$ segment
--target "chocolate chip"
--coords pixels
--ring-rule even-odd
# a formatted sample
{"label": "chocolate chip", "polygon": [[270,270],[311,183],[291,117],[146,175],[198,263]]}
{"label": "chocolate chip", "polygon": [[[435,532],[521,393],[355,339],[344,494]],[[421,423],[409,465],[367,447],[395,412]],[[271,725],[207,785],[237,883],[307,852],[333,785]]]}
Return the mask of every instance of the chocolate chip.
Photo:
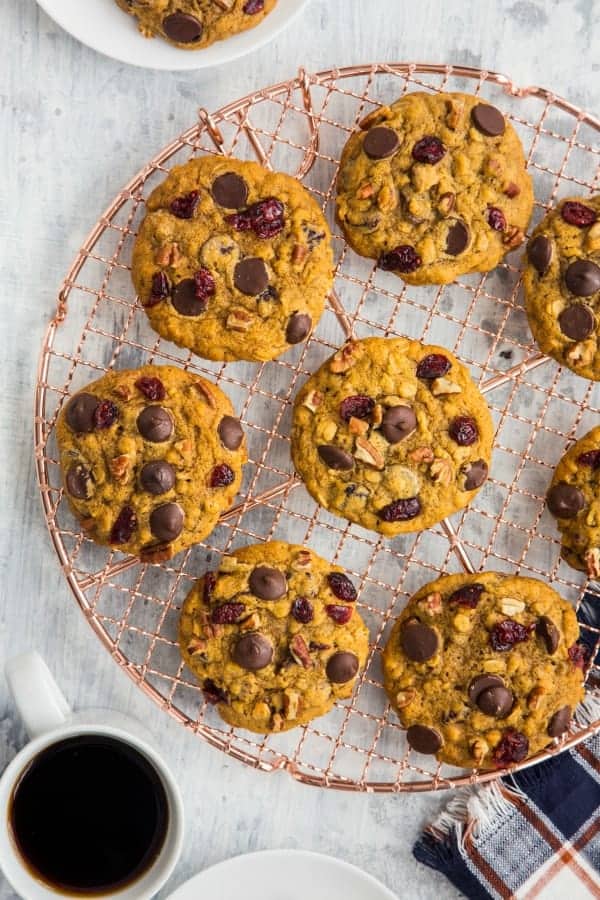
{"label": "chocolate chip", "polygon": [[232,657],[233,661],[246,670],[255,671],[265,668],[271,662],[273,655],[273,647],[267,638],[258,633],[249,633],[240,637],[234,646],[232,653]]}
{"label": "chocolate chip", "polygon": [[352,469],[354,466],[354,460],[352,456],[341,448],[334,445],[319,445],[317,448],[318,453],[322,460],[330,469],[343,471]]}
{"label": "chocolate chip", "polygon": [[269,281],[268,271],[264,262],[261,258],[255,257],[248,257],[239,261],[236,265],[234,271],[234,285],[241,292],[250,296],[256,296],[267,288]]}
{"label": "chocolate chip", "polygon": [[196,293],[196,284],[195,279],[189,278],[181,281],[175,285],[172,296],[171,301],[177,312],[184,316],[192,317],[199,316],[206,308],[206,299],[199,299]]}
{"label": "chocolate chip", "polygon": [[527,249],[528,259],[541,277],[547,272],[551,261],[553,249],[552,241],[547,237],[543,235],[538,235],[529,242]]}
{"label": "chocolate chip", "polygon": [[552,620],[546,616],[541,616],[536,623],[536,634],[544,641],[547,651],[551,656],[555,653],[558,647],[560,639],[560,632]]}
{"label": "chocolate chip", "polygon": [[382,418],[381,431],[386,440],[391,444],[398,443],[409,435],[416,429],[417,423],[416,415],[410,407],[402,406],[395,406],[387,409]]}
{"label": "chocolate chip", "polygon": [[564,733],[568,729],[571,719],[572,712],[570,706],[567,705],[559,709],[551,718],[548,725],[547,732],[550,737],[558,737]]}
{"label": "chocolate chip", "polygon": [[427,726],[417,724],[409,727],[407,731],[407,741],[412,749],[424,754],[435,754],[441,747],[443,742],[442,737],[438,731]]}
{"label": "chocolate chip", "polygon": [[497,685],[488,688],[480,692],[475,703],[484,714],[501,719],[509,715],[514,704],[514,696],[510,690],[502,685]]}
{"label": "chocolate chip", "polygon": [[212,196],[216,203],[225,208],[230,209],[238,209],[246,205],[248,191],[248,187],[244,179],[234,172],[226,172],[215,179],[212,184]]}
{"label": "chocolate chip", "polygon": [[473,123],[478,130],[485,135],[495,137],[503,134],[505,130],[505,119],[501,112],[494,106],[487,104],[478,104],[471,109],[471,116]]}
{"label": "chocolate chip", "polygon": [[559,326],[563,334],[575,341],[580,341],[585,339],[594,331],[595,323],[594,315],[591,309],[587,306],[581,303],[575,303],[563,310],[558,317]]}
{"label": "chocolate chip", "polygon": [[149,523],[151,532],[158,540],[167,542],[173,540],[178,537],[183,528],[184,520],[184,510],[176,503],[166,503],[154,509],[150,515]]}
{"label": "chocolate chip", "polygon": [[177,43],[192,43],[200,40],[203,32],[203,27],[201,22],[194,16],[180,12],[177,12],[165,17],[162,22],[163,29],[167,37],[171,40]]}
{"label": "chocolate chip", "polygon": [[565,482],[559,482],[550,488],[547,497],[547,504],[550,511],[556,518],[562,518],[567,519],[574,518],[585,507],[585,499],[583,493],[576,487]]}
{"label": "chocolate chip", "polygon": [[469,241],[469,230],[465,223],[460,220],[456,220],[450,227],[447,234],[446,243],[446,252],[452,256],[456,256],[462,253],[468,245]]}
{"label": "chocolate chip", "polygon": [[286,329],[286,341],[290,344],[296,344],[304,341],[311,331],[312,325],[312,319],[308,314],[296,312],[289,318]]}
{"label": "chocolate chip", "polygon": [[481,459],[466,465],[462,470],[465,477],[465,490],[469,491],[477,489],[484,483],[488,476],[488,465],[485,460]]}
{"label": "chocolate chip", "polygon": [[363,144],[363,148],[368,157],[375,159],[380,159],[388,157],[394,154],[398,149],[400,145],[399,137],[392,129],[382,126],[378,126],[370,129],[365,137]]}
{"label": "chocolate chip", "polygon": [[140,481],[143,488],[149,493],[153,495],[160,495],[170,490],[174,487],[176,478],[174,467],[164,460],[156,460],[146,463],[143,467],[140,473]]}
{"label": "chocolate chip", "polygon": [[226,415],[221,420],[218,427],[218,434],[221,441],[225,448],[232,451],[238,450],[244,438],[244,432],[238,419],[232,416]]}
{"label": "chocolate chip", "polygon": [[500,676],[491,674],[483,674],[472,679],[468,687],[468,694],[470,702],[476,705],[479,696],[482,692],[495,687],[504,687],[504,681]]}
{"label": "chocolate chip", "polygon": [[589,260],[579,259],[569,265],[565,274],[565,282],[568,289],[576,296],[585,297],[592,295],[600,290],[600,267]]}
{"label": "chocolate chip", "polygon": [[73,463],[67,472],[65,480],[67,490],[69,494],[77,499],[87,499],[89,485],[91,478],[91,472],[87,467],[80,463]]}
{"label": "chocolate chip", "polygon": [[327,662],[326,667],[326,673],[329,680],[334,683],[345,683],[351,680],[357,674],[359,667],[359,661],[356,655],[350,652],[344,651],[340,651],[332,655]]}
{"label": "chocolate chip", "polygon": [[137,417],[137,427],[141,435],[147,440],[155,443],[164,442],[171,436],[173,429],[173,421],[168,411],[164,408],[160,406],[146,406]]}
{"label": "chocolate chip", "polygon": [[284,596],[287,590],[287,582],[285,576],[280,570],[265,566],[258,566],[252,572],[249,578],[249,587],[251,592],[260,599],[272,601]]}
{"label": "chocolate chip", "polygon": [[99,402],[96,397],[88,393],[79,393],[72,398],[69,402],[66,409],[66,420],[71,429],[78,433],[88,433],[94,430],[95,423],[94,418],[94,414]]}
{"label": "chocolate chip", "polygon": [[416,622],[412,622],[405,625],[401,631],[400,642],[402,648],[406,656],[412,661],[419,662],[423,662],[434,656],[437,651],[439,643],[438,635],[433,629],[426,625]]}

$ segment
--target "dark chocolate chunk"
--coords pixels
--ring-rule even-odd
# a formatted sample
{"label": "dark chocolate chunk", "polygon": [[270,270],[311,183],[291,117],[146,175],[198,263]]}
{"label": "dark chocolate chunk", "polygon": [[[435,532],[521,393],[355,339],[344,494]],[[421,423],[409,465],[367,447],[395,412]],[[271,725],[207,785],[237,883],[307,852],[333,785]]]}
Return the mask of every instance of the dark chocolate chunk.
{"label": "dark chocolate chunk", "polygon": [[312,327],[312,319],[308,314],[297,312],[290,316],[286,329],[286,341],[290,344],[295,345],[305,340],[308,336]]}
{"label": "dark chocolate chunk", "polygon": [[557,627],[549,617],[545,616],[541,616],[536,623],[536,634],[544,641],[547,651],[551,656],[555,653],[558,647],[560,639],[560,633]]}
{"label": "dark chocolate chunk", "polygon": [[327,662],[326,667],[326,673],[329,680],[334,683],[345,683],[351,680],[357,674],[359,666],[359,661],[355,654],[347,651],[339,651],[332,655]]}
{"label": "dark chocolate chunk", "polygon": [[465,490],[469,491],[477,489],[484,483],[488,476],[488,465],[485,460],[480,459],[466,465],[462,470],[465,477]]}
{"label": "dark chocolate chunk", "polygon": [[205,299],[200,299],[197,295],[196,286],[196,282],[194,278],[187,278],[176,284],[174,288],[171,301],[177,312],[184,316],[193,317],[197,316],[204,312],[207,304]]}
{"label": "dark chocolate chunk", "polygon": [[392,155],[399,149],[400,143],[399,138],[395,131],[384,126],[378,126],[370,129],[366,135],[363,144],[363,148],[368,157],[375,159],[380,159],[388,157]]}
{"label": "dark chocolate chunk", "polygon": [[244,432],[238,419],[232,416],[226,415],[221,420],[218,427],[218,434],[221,441],[225,448],[231,451],[237,450],[240,446],[244,437]]}
{"label": "dark chocolate chunk", "polygon": [[398,443],[409,435],[416,429],[417,421],[415,413],[410,407],[404,406],[395,406],[387,409],[383,415],[381,427],[381,431],[386,440],[391,444]]}
{"label": "dark chocolate chunk", "polygon": [[557,482],[549,491],[547,497],[547,504],[550,511],[556,518],[563,518],[567,519],[574,518],[585,507],[585,499],[583,493],[576,487],[565,482]]}
{"label": "dark chocolate chunk", "polygon": [[167,542],[173,540],[179,536],[183,528],[184,520],[184,510],[176,503],[166,503],[154,509],[150,515],[150,529],[152,533],[158,540]]}
{"label": "dark chocolate chunk", "polygon": [[506,126],[504,117],[500,111],[495,107],[489,104],[477,104],[471,111],[471,117],[474,125],[480,132],[487,136],[495,137],[503,134]]}
{"label": "dark chocolate chunk", "polygon": [[249,588],[252,593],[260,599],[272,601],[284,596],[287,590],[287,582],[285,576],[280,570],[265,566],[258,566],[252,572],[249,578]]}
{"label": "dark chocolate chunk", "polygon": [[99,404],[99,400],[93,395],[84,392],[76,395],[69,401],[66,410],[66,419],[67,423],[72,430],[78,433],[88,433],[94,430],[95,424],[94,414],[96,409]]}
{"label": "dark chocolate chunk", "polygon": [[137,427],[141,435],[147,440],[155,443],[167,441],[173,431],[173,421],[170,414],[164,407],[153,405],[144,408],[137,417]]}
{"label": "dark chocolate chunk", "polygon": [[143,488],[149,493],[153,495],[160,495],[170,490],[174,487],[176,478],[174,467],[164,460],[156,460],[146,463],[143,467],[140,474],[140,481]]}
{"label": "dark chocolate chunk", "polygon": [[569,265],[565,274],[565,282],[567,287],[574,295],[582,297],[588,297],[600,291],[600,267],[589,260],[579,259]]}
{"label": "dark chocolate chunk", "polygon": [[500,686],[504,687],[504,681],[500,676],[491,674],[482,674],[472,679],[468,687],[468,693],[469,699],[473,704],[477,704],[477,699],[482,692],[491,688]]}
{"label": "dark chocolate chunk", "polygon": [[325,464],[330,468],[336,470],[349,470],[353,468],[354,462],[353,456],[336,445],[318,445],[317,450],[319,455]]}
{"label": "dark chocolate chunk", "polygon": [[564,733],[568,728],[570,723],[572,714],[570,706],[567,705],[559,709],[551,718],[548,725],[547,732],[550,737],[558,737]]}
{"label": "dark chocolate chunk", "polygon": [[177,43],[191,43],[199,41],[202,37],[203,29],[202,23],[195,16],[181,12],[176,12],[165,17],[162,22],[163,29],[167,37],[171,40]]}
{"label": "dark chocolate chunk", "polygon": [[446,243],[446,252],[452,256],[456,256],[462,253],[467,248],[469,241],[469,229],[463,221],[459,220],[455,220],[450,227],[447,234]]}
{"label": "dark chocolate chunk", "polygon": [[212,196],[216,203],[225,208],[230,209],[238,209],[246,205],[248,191],[248,187],[244,179],[234,172],[226,172],[216,178],[212,184]]}
{"label": "dark chocolate chunk", "polygon": [[241,292],[250,296],[255,296],[259,294],[267,288],[269,281],[268,271],[264,262],[261,258],[255,257],[248,257],[239,261],[236,265],[234,271],[234,285]]}
{"label": "dark chocolate chunk", "polygon": [[514,696],[510,690],[502,685],[496,685],[487,688],[479,693],[477,697],[476,703],[480,710],[485,714],[499,719],[504,718],[509,715],[514,704]]}
{"label": "dark chocolate chunk", "polygon": [[76,499],[87,499],[91,477],[91,472],[87,467],[80,463],[73,463],[68,470],[65,478],[66,488],[69,494]]}
{"label": "dark chocolate chunk", "polygon": [[552,241],[544,235],[538,235],[529,242],[527,249],[528,259],[541,277],[547,272],[551,261],[553,249]]}
{"label": "dark chocolate chunk", "polygon": [[424,754],[434,754],[440,749],[443,743],[442,737],[438,731],[430,727],[418,724],[409,727],[407,731],[407,741],[412,749]]}
{"label": "dark chocolate chunk", "polygon": [[406,656],[412,661],[419,662],[423,662],[434,656],[438,649],[439,643],[438,635],[435,630],[428,626],[418,622],[410,622],[402,628],[400,639],[400,644]]}
{"label": "dark chocolate chunk", "polygon": [[273,657],[273,649],[272,645],[268,639],[259,633],[252,632],[241,636],[233,647],[232,656],[233,661],[243,668],[250,671],[256,671],[264,668],[269,665]]}
{"label": "dark chocolate chunk", "polygon": [[593,312],[588,306],[581,303],[576,303],[569,306],[562,311],[558,317],[558,321],[561,331],[569,338],[575,341],[582,341],[594,332],[595,320]]}

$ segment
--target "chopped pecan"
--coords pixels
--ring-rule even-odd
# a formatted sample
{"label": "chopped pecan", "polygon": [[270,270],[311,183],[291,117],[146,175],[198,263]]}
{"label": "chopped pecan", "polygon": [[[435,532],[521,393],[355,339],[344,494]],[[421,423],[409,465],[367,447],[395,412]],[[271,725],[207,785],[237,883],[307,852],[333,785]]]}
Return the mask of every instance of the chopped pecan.
{"label": "chopped pecan", "polygon": [[395,188],[389,184],[384,184],[377,195],[377,207],[383,212],[389,212],[397,207],[398,197]]}
{"label": "chopped pecan", "polygon": [[292,264],[297,265],[302,264],[309,254],[309,249],[307,245],[303,244],[296,243],[293,248],[292,253]]}
{"label": "chopped pecan", "polygon": [[590,548],[585,555],[586,570],[589,577],[595,579],[600,577],[600,548]]}
{"label": "chopped pecan", "polygon": [[303,405],[307,407],[310,411],[315,412],[316,410],[321,404],[323,400],[323,394],[319,390],[315,389],[308,393],[303,401]]}
{"label": "chopped pecan", "polygon": [[369,428],[369,424],[366,420],[357,418],[353,416],[350,419],[348,424],[350,432],[355,435],[364,435],[368,432]]}
{"label": "chopped pecan", "polygon": [[251,327],[254,321],[254,316],[240,306],[236,308],[232,309],[227,318],[226,323],[227,327],[231,330],[243,332],[248,331]]}
{"label": "chopped pecan", "polygon": [[508,616],[512,616],[524,611],[525,607],[525,603],[515,598],[508,598],[501,598],[500,605],[501,611]]}
{"label": "chopped pecan", "polygon": [[594,344],[590,341],[576,343],[564,353],[568,361],[573,365],[589,365],[592,361],[594,357]]}
{"label": "chopped pecan", "polygon": [[133,389],[128,383],[122,383],[117,385],[113,388],[113,392],[121,399],[128,400],[132,397],[133,393]]}
{"label": "chopped pecan", "polygon": [[354,454],[355,458],[379,470],[383,469],[385,464],[385,459],[382,453],[370,442],[366,438],[358,436],[356,439]]}
{"label": "chopped pecan", "polygon": [[234,6],[235,0],[212,0],[212,2],[219,6],[222,10],[226,11],[230,11]]}
{"label": "chopped pecan", "polygon": [[193,383],[194,388],[203,398],[207,402],[208,406],[212,408],[216,408],[216,401],[214,396],[212,392],[204,381],[198,381]]}
{"label": "chopped pecan", "polygon": [[284,722],[283,716],[279,713],[274,713],[272,717],[271,724],[271,730],[275,733],[279,732],[282,730]]}
{"label": "chopped pecan", "polygon": [[510,198],[513,198],[519,195],[521,191],[520,187],[514,182],[509,182],[505,187],[503,193]]}
{"label": "chopped pecan", "polygon": [[186,438],[174,443],[173,448],[179,456],[183,462],[189,463],[192,459],[192,455],[193,445],[190,439]]}
{"label": "chopped pecan", "polygon": [[522,229],[521,229],[516,226],[508,226],[506,231],[502,239],[504,245],[510,248],[517,248],[525,239],[525,235]]}
{"label": "chopped pecan", "polygon": [[158,563],[163,562],[169,559],[173,556],[173,550],[170,544],[163,543],[142,548],[140,552],[140,559],[142,562],[153,563]]}
{"label": "chopped pecan", "polygon": [[303,637],[299,634],[295,634],[292,638],[289,645],[289,650],[292,657],[296,663],[306,669],[312,668],[313,663],[309,651],[308,647]]}
{"label": "chopped pecan", "polygon": [[366,183],[357,190],[356,195],[358,199],[366,199],[370,197],[374,194],[374,186],[370,183]]}
{"label": "chopped pecan", "polygon": [[349,341],[334,355],[330,362],[329,367],[333,373],[338,374],[346,372],[355,364],[356,360],[355,356],[357,348],[357,342]]}
{"label": "chopped pecan", "polygon": [[207,642],[199,638],[193,637],[190,641],[187,646],[188,653],[193,656],[198,654],[202,654],[206,651],[207,647]]}
{"label": "chopped pecan", "polygon": [[396,695],[396,705],[398,709],[404,708],[410,704],[416,696],[416,692],[413,690],[407,690],[403,691],[399,691]]}
{"label": "chopped pecan", "polygon": [[249,631],[258,631],[260,628],[261,622],[259,614],[255,612],[245,619],[240,622],[240,630],[244,632]]}
{"label": "chopped pecan", "polygon": [[585,247],[586,251],[591,252],[598,250],[600,250],[600,221],[598,221],[589,228],[585,242]]}
{"label": "chopped pecan", "polygon": [[376,403],[374,407],[371,416],[371,423],[374,428],[378,428],[382,424],[383,418],[383,407],[380,403]]}
{"label": "chopped pecan", "polygon": [[461,387],[457,384],[444,376],[435,379],[431,383],[431,391],[434,396],[438,396],[461,393],[462,391]]}
{"label": "chopped pecan", "polygon": [[129,456],[124,454],[111,459],[109,465],[112,477],[119,483],[125,483],[128,481],[131,474],[131,464]]}
{"label": "chopped pecan", "polygon": [[419,601],[418,605],[424,607],[432,616],[438,615],[442,609],[442,599],[441,592],[430,592],[426,597]]}
{"label": "chopped pecan", "polygon": [[157,251],[154,258],[157,264],[163,266],[176,266],[178,262],[182,259],[182,254],[180,253],[178,244],[174,242],[162,245]]}
{"label": "chopped pecan", "polygon": [[528,695],[527,700],[527,705],[529,709],[534,710],[538,708],[540,704],[542,696],[546,693],[544,689],[540,684],[531,690]]}
{"label": "chopped pecan", "polygon": [[409,458],[415,462],[419,463],[422,462],[428,464],[434,461],[434,454],[432,448],[425,446],[418,447],[409,454]]}
{"label": "chopped pecan", "polygon": [[284,690],[283,695],[283,712],[285,720],[292,720],[297,718],[300,709],[301,697],[297,691],[288,690]]}
{"label": "chopped pecan", "polygon": [[448,111],[446,117],[446,124],[451,130],[455,130],[461,121],[464,113],[464,103],[459,100],[452,99],[447,102],[447,107]]}
{"label": "chopped pecan", "polygon": [[433,481],[446,486],[451,483],[453,476],[453,467],[452,462],[443,456],[442,458],[435,458],[430,466],[430,474]]}
{"label": "chopped pecan", "polygon": [[438,211],[443,218],[447,217],[454,208],[456,198],[454,193],[450,192],[446,192],[440,196],[437,206]]}
{"label": "chopped pecan", "polygon": [[481,763],[489,752],[489,746],[483,738],[477,738],[471,743],[470,748],[471,754],[476,763]]}
{"label": "chopped pecan", "polygon": [[300,550],[291,564],[291,568],[297,570],[306,571],[311,568],[312,562],[312,555],[310,551],[306,550]]}

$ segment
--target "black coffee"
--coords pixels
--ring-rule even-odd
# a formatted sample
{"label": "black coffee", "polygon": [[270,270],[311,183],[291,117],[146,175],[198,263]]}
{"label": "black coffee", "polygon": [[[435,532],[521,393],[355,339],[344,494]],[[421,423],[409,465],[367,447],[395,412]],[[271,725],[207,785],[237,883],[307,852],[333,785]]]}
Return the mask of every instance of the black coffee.
{"label": "black coffee", "polygon": [[168,800],[160,777],[146,758],[128,744],[111,738],[95,735],[84,735],[61,741],[42,751],[23,772],[13,792],[9,815],[11,828],[17,845],[25,861],[33,872],[55,888],[83,894],[103,893],[123,886],[137,878],[152,865],[162,848],[168,825]]}

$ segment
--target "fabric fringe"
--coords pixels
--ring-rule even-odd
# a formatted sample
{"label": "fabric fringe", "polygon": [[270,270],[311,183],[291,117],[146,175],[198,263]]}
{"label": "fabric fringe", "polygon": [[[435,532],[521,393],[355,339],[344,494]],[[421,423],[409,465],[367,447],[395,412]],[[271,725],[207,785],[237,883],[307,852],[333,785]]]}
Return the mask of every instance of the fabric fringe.
{"label": "fabric fringe", "polygon": [[586,696],[584,700],[580,703],[575,712],[575,717],[578,723],[588,726],[597,721],[600,717],[600,693],[596,694],[589,692]]}

